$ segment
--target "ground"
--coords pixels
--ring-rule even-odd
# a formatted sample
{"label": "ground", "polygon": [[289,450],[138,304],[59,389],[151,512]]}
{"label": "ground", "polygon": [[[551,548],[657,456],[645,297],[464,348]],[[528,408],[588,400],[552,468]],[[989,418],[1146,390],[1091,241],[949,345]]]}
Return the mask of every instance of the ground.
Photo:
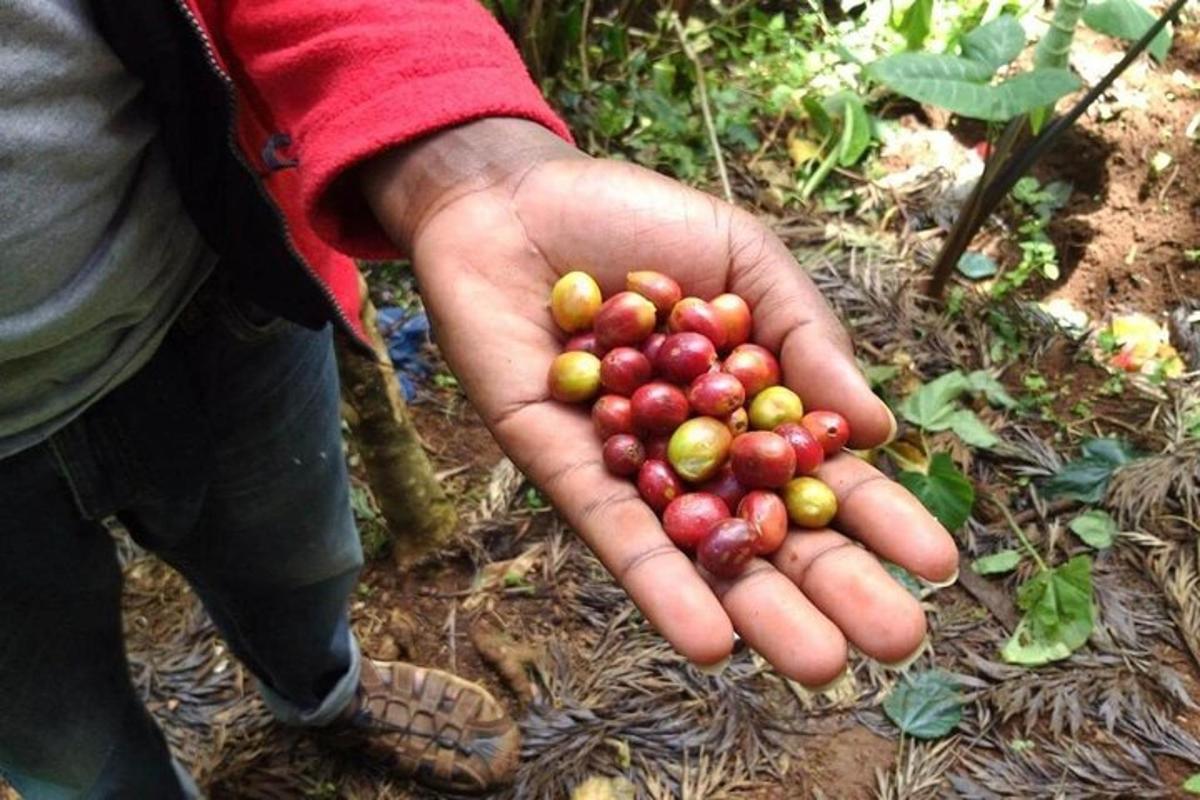
{"label": "ground", "polygon": [[[963,282],[963,309],[953,318],[918,296],[929,223],[906,227],[896,220],[927,220],[936,197],[893,194],[902,212],[877,225],[819,209],[779,209],[735,165],[737,196],[776,228],[841,312],[869,362],[903,367],[886,392],[898,392],[906,377],[930,379],[952,368],[995,368],[1010,391],[1033,404],[1007,415],[976,406],[1005,442],[996,454],[971,451],[947,433],[932,437],[981,488],[1008,499],[1028,537],[1056,561],[1084,551],[1094,555],[1097,626],[1088,645],[1064,662],[1032,670],[1003,663],[997,652],[1019,614],[1011,599],[1028,566],[1007,577],[983,578],[967,572],[971,558],[1014,544],[1001,516],[982,503],[959,535],[965,573],[957,586],[921,593],[929,616],[932,643],[910,671],[939,667],[956,676],[966,699],[961,723],[949,738],[927,743],[901,736],[879,708],[899,676],[858,657],[845,683],[815,696],[773,674],[753,653],[742,650],[721,676],[704,675],[670,653],[571,533],[514,470],[450,382],[427,386],[414,412],[432,459],[464,515],[464,529],[451,548],[416,569],[399,572],[385,556],[368,564],[351,610],[366,653],[450,669],[488,686],[522,722],[526,743],[519,785],[497,797],[564,798],[588,776],[629,777],[639,798],[883,798],[1178,797],[1183,780],[1200,770],[1200,548],[1196,539],[1200,451],[1181,431],[1195,381],[1112,390],[1112,374],[1088,357],[1090,347],[1015,306],[995,306],[979,286]],[[1020,296],[1027,301],[1064,298],[1096,320],[1132,310],[1161,315],[1200,296],[1200,154],[1187,130],[1200,111],[1200,33],[1184,27],[1165,66],[1140,62],[1033,172],[1040,181],[1069,180],[1077,190],[1048,229],[1063,262],[1060,280],[1035,279]],[[167,567],[127,546],[126,620],[134,678],[179,755],[215,798],[417,798],[431,796],[359,764],[326,754],[305,736],[275,728],[257,698],[250,675],[225,652],[193,595]],[[1113,548],[1093,553],[1064,530],[1081,504],[1034,500],[1025,492],[1029,479],[1059,470],[1083,433],[1121,435],[1151,455],[1115,476],[1105,503],[1124,531]],[[973,245],[1002,259],[1016,255],[1010,211],[1002,210]],[[996,360],[997,331],[984,322],[996,308],[1006,308],[1024,349]],[[909,121],[916,131],[944,126],[967,145],[979,140],[980,127],[918,111]],[[1074,63],[1093,80],[1116,50],[1090,34]],[[1149,164],[1159,150],[1171,155],[1171,164],[1156,173]],[[1030,374],[1052,378],[1050,391],[1030,389]],[[374,272],[377,292],[392,291],[390,273]],[[867,179],[847,173],[848,186],[869,192]]]}

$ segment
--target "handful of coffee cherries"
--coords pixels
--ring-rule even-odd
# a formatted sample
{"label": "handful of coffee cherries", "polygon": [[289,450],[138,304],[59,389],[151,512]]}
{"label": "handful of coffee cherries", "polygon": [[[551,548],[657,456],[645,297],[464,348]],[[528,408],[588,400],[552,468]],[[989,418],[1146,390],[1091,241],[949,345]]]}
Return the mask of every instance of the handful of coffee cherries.
{"label": "handful of coffee cherries", "polygon": [[825,459],[843,449],[851,433],[845,417],[833,411],[806,411],[799,396],[780,384],[781,370],[775,354],[749,341],[752,328],[751,309],[739,295],[726,293],[709,300],[684,296],[677,281],[653,270],[629,272],[625,290],[605,300],[595,279],[577,270],[557,280],[549,302],[556,324],[572,337],[550,366],[548,381],[550,396],[565,403],[592,403],[592,420],[603,445],[603,460],[610,473],[635,480],[641,497],[660,515],[666,535],[716,577],[736,577],[752,557],[770,555],[782,545],[790,523],[802,528],[824,528],[837,513],[837,498],[827,485],[812,475]]}

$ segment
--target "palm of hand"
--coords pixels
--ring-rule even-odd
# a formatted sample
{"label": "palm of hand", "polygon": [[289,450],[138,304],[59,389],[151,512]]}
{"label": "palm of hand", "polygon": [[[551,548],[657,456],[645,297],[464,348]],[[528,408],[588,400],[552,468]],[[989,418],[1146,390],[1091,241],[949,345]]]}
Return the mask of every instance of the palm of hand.
{"label": "palm of hand", "polygon": [[672,545],[632,484],[606,473],[588,414],[548,399],[545,371],[563,343],[546,306],[552,284],[565,272],[579,268],[595,276],[607,297],[622,288],[627,271],[650,268],[672,275],[688,294],[706,297],[733,290],[750,302],[755,318],[754,340],[780,353],[786,382],[811,406],[839,410],[850,420],[856,446],[872,446],[891,435],[891,418],[860,377],[839,324],[780,242],[747,216],[722,203],[636,167],[609,162],[569,159],[542,163],[515,182],[458,197],[429,217],[412,242],[415,268],[441,349],[486,423],[513,461],[544,490],[653,623],[683,655],[703,665],[721,660],[731,651],[734,630],[783,673],[808,685],[822,685],[842,673],[849,641],[883,662],[901,660],[919,646],[926,632],[923,611],[862,545],[928,579],[943,580],[955,573],[957,558],[952,539],[906,492],[854,457],[845,454],[828,462],[820,476],[836,490],[841,508],[835,530],[793,533],[770,562],[755,561],[738,580],[706,582],[687,557]]}

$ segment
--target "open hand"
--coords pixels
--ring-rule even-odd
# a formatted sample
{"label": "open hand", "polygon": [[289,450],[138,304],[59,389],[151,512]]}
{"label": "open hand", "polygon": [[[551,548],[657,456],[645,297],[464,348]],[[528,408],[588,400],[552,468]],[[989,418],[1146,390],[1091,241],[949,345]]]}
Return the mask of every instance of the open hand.
{"label": "open hand", "polygon": [[655,270],[673,276],[688,294],[708,298],[730,290],[750,303],[755,325],[752,340],[780,354],[785,383],[802,397],[807,408],[839,410],[850,422],[855,449],[879,445],[894,435],[895,420],[859,374],[846,333],[784,245],[748,213],[636,166],[586,158],[532,122],[489,120],[455,129],[387,157],[364,173],[363,188],[382,225],[410,254],[441,351],[492,433],[516,465],[543,490],[655,626],[681,654],[699,664],[717,663],[731,652],[734,630],[782,673],[806,685],[819,686],[837,678],[846,666],[847,642],[884,663],[902,661],[922,644],[926,621],[920,605],[884,571],[876,554],[934,582],[951,578],[958,567],[952,538],[907,491],[848,453],[828,461],[817,475],[835,490],[840,507],[832,530],[794,531],[770,561],[756,560],[734,581],[708,581],[669,539],[631,482],[608,475],[587,409],[557,403],[547,396],[546,371],[565,340],[548,313],[549,290],[561,275],[578,268],[596,277],[606,297],[622,289],[628,270]]}

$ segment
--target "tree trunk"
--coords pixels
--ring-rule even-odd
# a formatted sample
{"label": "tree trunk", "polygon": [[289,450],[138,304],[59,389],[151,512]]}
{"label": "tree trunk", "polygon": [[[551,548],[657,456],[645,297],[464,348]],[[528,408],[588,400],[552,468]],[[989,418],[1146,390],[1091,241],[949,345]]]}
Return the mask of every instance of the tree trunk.
{"label": "tree trunk", "polygon": [[362,297],[362,321],[374,351],[373,359],[343,335],[338,336],[337,352],[343,400],[348,409],[346,416],[363,462],[369,484],[393,536],[393,557],[397,564],[408,564],[442,546],[457,530],[458,520],[456,510],[440,486],[405,403],[384,341],[377,328],[375,309],[368,296],[365,282],[360,276],[360,290]]}

